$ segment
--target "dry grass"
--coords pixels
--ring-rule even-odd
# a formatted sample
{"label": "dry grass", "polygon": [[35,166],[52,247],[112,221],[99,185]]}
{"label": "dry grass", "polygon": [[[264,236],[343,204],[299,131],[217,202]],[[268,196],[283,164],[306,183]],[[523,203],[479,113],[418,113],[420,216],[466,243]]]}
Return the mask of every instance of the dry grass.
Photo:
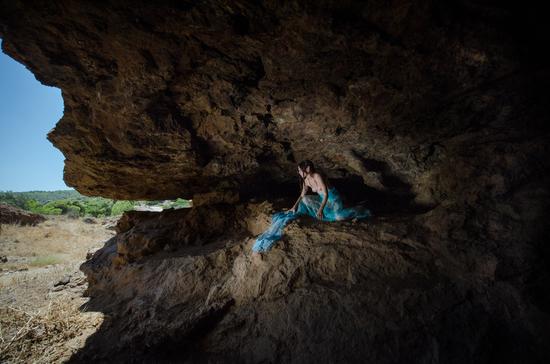
{"label": "dry grass", "polygon": [[36,257],[31,261],[30,260],[29,265],[34,267],[38,267],[57,264],[62,262],[63,260],[62,258],[56,255],[48,255],[44,256]]}
{"label": "dry grass", "polygon": [[94,312],[80,312],[78,308],[81,303],[78,299],[68,299],[65,294],[60,296],[50,299],[45,307],[32,311],[28,311],[12,306],[0,307],[0,361],[14,363],[45,363],[62,362],[67,359],[83,345],[87,336],[96,330],[102,321],[102,315]]}
{"label": "dry grass", "polygon": [[[36,226],[2,225],[0,236],[0,256],[5,255],[9,261],[0,264],[0,354],[0,363],[60,363],[65,361],[84,344],[86,338],[96,330],[103,320],[103,314],[95,312],[81,312],[78,308],[89,300],[81,294],[87,285],[79,268],[89,250],[94,250],[102,246],[115,233],[102,226],[103,219],[96,219],[98,224],[86,224],[80,219],[72,219],[61,216],[56,216]],[[71,276],[70,284],[57,292],[52,290],[54,283],[69,275]],[[83,284],[74,283],[81,279]]]}
{"label": "dry grass", "polygon": [[0,234],[0,255],[4,255],[16,257],[33,257],[48,256],[53,254],[58,256],[62,261],[69,262],[77,260],[84,260],[88,249],[109,238],[113,233],[101,227],[101,220],[97,218],[98,224],[86,224],[80,219],[72,219],[65,216],[52,216],[46,221],[36,226],[2,225],[2,230]]}
{"label": "dry grass", "polygon": [[78,271],[79,261],[72,264],[68,263],[29,269],[25,271],[21,271],[0,275],[0,307],[4,307],[8,305],[15,305],[19,308],[27,310],[31,310],[42,307],[48,299],[48,295],[53,284],[69,274],[74,274]]}

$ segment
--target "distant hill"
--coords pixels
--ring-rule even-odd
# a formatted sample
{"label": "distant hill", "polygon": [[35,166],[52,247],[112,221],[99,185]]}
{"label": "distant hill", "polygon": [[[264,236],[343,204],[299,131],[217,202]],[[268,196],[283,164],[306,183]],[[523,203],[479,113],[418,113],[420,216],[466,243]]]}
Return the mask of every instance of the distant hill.
{"label": "distant hill", "polygon": [[57,190],[55,191],[34,191],[20,192],[4,191],[0,191],[0,200],[10,195],[21,197],[26,200],[32,199],[43,204],[51,201],[63,199],[84,199],[88,197],[81,195],[77,190]]}

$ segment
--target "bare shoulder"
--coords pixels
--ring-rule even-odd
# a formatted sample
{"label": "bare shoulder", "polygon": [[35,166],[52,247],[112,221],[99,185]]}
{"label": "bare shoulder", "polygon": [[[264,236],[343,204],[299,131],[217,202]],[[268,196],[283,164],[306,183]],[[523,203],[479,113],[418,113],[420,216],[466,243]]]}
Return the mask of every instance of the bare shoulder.
{"label": "bare shoulder", "polygon": [[324,183],[325,179],[320,173],[316,172],[313,173],[313,178],[318,181],[323,181]]}
{"label": "bare shoulder", "polygon": [[329,188],[332,186],[331,183],[325,175],[317,172],[316,171],[313,175],[314,179],[325,184],[326,187]]}

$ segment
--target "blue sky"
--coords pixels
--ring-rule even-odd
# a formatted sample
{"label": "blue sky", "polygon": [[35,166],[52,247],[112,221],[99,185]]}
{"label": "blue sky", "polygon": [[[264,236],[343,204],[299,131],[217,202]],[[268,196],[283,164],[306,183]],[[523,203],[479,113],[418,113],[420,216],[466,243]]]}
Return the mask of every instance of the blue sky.
{"label": "blue sky", "polygon": [[68,189],[63,180],[63,164],[64,158],[61,152],[52,145],[46,138],[47,133],[52,129],[63,114],[63,102],[60,89],[42,85],[27,68],[0,51],[0,191],[19,191]]}

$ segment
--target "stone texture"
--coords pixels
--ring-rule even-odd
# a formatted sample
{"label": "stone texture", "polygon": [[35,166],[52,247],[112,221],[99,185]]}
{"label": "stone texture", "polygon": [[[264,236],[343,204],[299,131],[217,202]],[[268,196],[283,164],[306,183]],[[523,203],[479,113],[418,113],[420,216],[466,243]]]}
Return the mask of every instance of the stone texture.
{"label": "stone texture", "polygon": [[209,205],[210,204],[223,203],[230,204],[239,202],[239,195],[233,190],[227,190],[229,191],[221,190],[213,191],[194,195],[192,201],[193,206]]}
{"label": "stone texture", "polygon": [[[550,298],[546,290],[550,283],[548,210],[550,206],[550,163],[548,23],[544,12],[532,5],[481,1],[320,1],[211,1],[195,2],[51,2],[1,1],[0,34],[4,51],[27,66],[41,82],[62,88],[66,113],[48,137],[65,155],[65,181],[83,194],[135,199],[200,198],[203,202],[189,210],[126,214],[118,226],[118,234],[81,266],[88,279],[89,308],[110,314],[108,320],[71,361],[154,362],[216,362],[549,363]],[[298,193],[296,161],[311,158],[343,193],[347,203],[367,200],[376,218],[355,224],[348,222],[320,224],[304,218],[289,225],[284,240],[261,261],[249,255],[253,238],[268,226],[270,213],[292,205]]]}
{"label": "stone texture", "polygon": [[117,263],[122,264],[135,261],[153,253],[163,250],[172,250],[183,245],[201,245],[204,241],[208,241],[213,238],[223,236],[228,232],[242,235],[239,223],[243,214],[242,209],[225,204],[219,204],[186,209],[170,209],[158,213],[154,212],[132,211],[125,213],[118,222],[116,229],[117,233],[116,240]]}
{"label": "stone texture", "polygon": [[[310,363],[354,362],[398,363],[543,362],[549,358],[547,331],[549,327],[548,296],[542,292],[549,276],[542,267],[547,263],[536,259],[537,250],[518,242],[535,237],[527,236],[520,219],[502,220],[484,225],[483,232],[488,235],[492,229],[507,230],[507,239],[474,241],[466,234],[478,232],[474,226],[461,227],[468,215],[440,206],[427,213],[411,217],[381,217],[361,222],[318,223],[306,217],[290,224],[282,241],[261,260],[251,257],[252,231],[236,237],[227,232],[193,244],[184,244],[181,238],[175,251],[157,250],[134,264],[113,264],[118,255],[116,247],[125,236],[116,236],[81,267],[91,282],[86,294],[92,297],[87,309],[103,311],[111,317],[72,360],[78,362],[105,360],[112,362],[267,362]],[[245,207],[251,221],[267,221],[274,208],[272,204],[256,203]],[[244,220],[241,229],[255,228]]]}
{"label": "stone texture", "polygon": [[[426,1],[365,2],[343,1],[265,2],[262,6],[243,1],[219,1],[182,2],[182,4],[114,1],[109,3],[56,1],[50,2],[3,1],[0,32],[5,52],[27,66],[41,82],[63,89],[65,114],[48,137],[65,155],[64,181],[82,193],[122,199],[166,199],[231,188],[254,194],[248,187],[260,179],[273,185],[295,180],[295,161],[307,158],[316,161],[330,177],[341,178],[358,175],[378,188],[395,176],[411,185],[413,192],[424,202],[436,203],[453,191],[434,181],[449,178],[441,168],[454,165],[453,158],[468,160],[467,152],[484,155],[508,140],[529,139],[542,124],[540,105],[548,99],[535,91],[543,88],[548,77],[538,65],[544,63],[543,48],[534,46],[534,40],[545,36],[538,23],[528,20],[536,10],[471,2],[457,2],[447,6]],[[352,152],[367,161],[367,171],[380,174],[382,165],[387,167],[387,175],[373,181],[349,156]],[[477,149],[483,142],[490,149]]]}

